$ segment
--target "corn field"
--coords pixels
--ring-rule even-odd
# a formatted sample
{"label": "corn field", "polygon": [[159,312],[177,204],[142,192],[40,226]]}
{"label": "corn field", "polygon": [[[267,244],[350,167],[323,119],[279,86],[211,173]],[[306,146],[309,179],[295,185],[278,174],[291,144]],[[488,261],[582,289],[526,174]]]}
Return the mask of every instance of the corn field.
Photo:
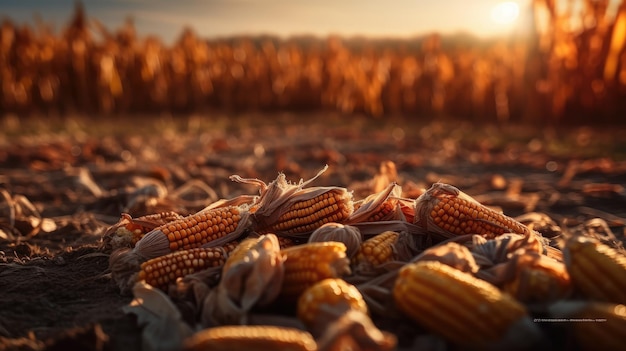
{"label": "corn field", "polygon": [[437,34],[414,40],[371,41],[354,39],[301,37],[286,39],[270,37],[243,37],[207,40],[200,38],[190,29],[185,29],[174,44],[168,46],[154,36],[138,37],[131,19],[122,27],[112,31],[87,15],[79,3],[72,19],[58,34],[40,20],[36,26],[16,25],[8,18],[1,23],[0,46],[0,111],[5,114],[33,115],[160,113],[194,113],[214,110],[239,111],[315,110],[365,114],[370,116],[399,115],[414,118],[458,118],[478,122],[517,122],[533,124],[596,123],[623,123],[619,116],[626,112],[626,55],[623,45],[626,34],[626,1],[622,1],[615,14],[608,11],[609,0],[585,0],[581,11],[575,11],[574,1],[534,0],[531,5],[532,30],[527,35],[498,40],[449,43]]}

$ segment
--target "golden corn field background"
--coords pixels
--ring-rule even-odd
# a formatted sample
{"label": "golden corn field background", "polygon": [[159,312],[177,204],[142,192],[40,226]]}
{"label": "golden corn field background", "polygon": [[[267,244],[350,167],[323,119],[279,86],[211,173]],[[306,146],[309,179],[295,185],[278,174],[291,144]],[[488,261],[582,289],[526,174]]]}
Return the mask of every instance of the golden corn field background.
{"label": "golden corn field background", "polygon": [[[238,37],[206,40],[187,28],[172,46],[153,36],[139,37],[132,23],[111,30],[88,16],[78,3],[72,19],[59,34],[42,22],[34,27],[4,19],[0,27],[0,350],[175,350],[212,349],[207,339],[217,338],[223,349],[279,349],[290,341],[305,350],[457,350],[491,348],[547,350],[619,349],[626,332],[626,138],[626,49],[626,1],[622,1],[614,18],[607,15],[607,0],[585,1],[582,19],[571,13],[574,1],[534,1],[532,34],[491,40],[433,35],[410,39]],[[599,323],[563,322],[567,319],[603,321]],[[237,324],[264,325],[242,331]],[[209,333],[192,333],[209,324]]]}
{"label": "golden corn field background", "polygon": [[[155,113],[187,113],[223,109],[234,111],[316,110],[366,114],[371,116],[402,115],[424,119],[447,117],[483,122],[520,122],[538,124],[600,123],[621,125],[626,108],[626,53],[623,46],[626,36],[626,3],[622,2],[614,18],[607,13],[608,1],[586,1],[583,15],[571,12],[575,1],[569,1],[566,7],[557,7],[555,1],[533,1],[531,30],[530,34],[483,41],[466,36],[446,38],[435,34],[411,40],[379,40],[303,37],[284,39],[253,36],[206,40],[185,29],[174,44],[166,45],[155,36],[139,37],[131,21],[121,28],[111,30],[91,20],[78,5],[73,18],[58,34],[42,21],[37,27],[13,24],[8,18],[2,21],[0,43],[0,110],[10,113],[63,115],[69,113],[96,114]],[[573,22],[582,22],[582,28],[573,26]]]}

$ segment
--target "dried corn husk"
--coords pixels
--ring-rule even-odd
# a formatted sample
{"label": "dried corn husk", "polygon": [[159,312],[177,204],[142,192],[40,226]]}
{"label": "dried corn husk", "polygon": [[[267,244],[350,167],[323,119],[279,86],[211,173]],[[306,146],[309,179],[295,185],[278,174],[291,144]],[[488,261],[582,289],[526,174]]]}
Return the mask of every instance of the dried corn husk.
{"label": "dried corn husk", "polygon": [[362,241],[361,233],[357,227],[345,224],[332,222],[323,225],[314,231],[309,238],[307,242],[316,242],[335,241],[344,243],[346,246],[346,254],[348,258],[352,257],[357,252]]}
{"label": "dried corn husk", "polygon": [[[277,237],[271,233],[254,239],[246,239],[252,242],[243,255],[233,254],[226,263],[221,280],[217,288],[213,289],[203,302],[201,321],[204,326],[231,324],[246,324],[248,312],[255,306],[264,306],[270,304],[279,295],[284,275],[284,258],[281,253]],[[248,247],[245,242],[239,245]],[[234,262],[230,259],[237,258]]]}
{"label": "dried corn husk", "polygon": [[[352,193],[345,188],[333,186],[329,187],[315,187],[305,188],[327,170],[327,165],[312,178],[306,181],[300,180],[299,184],[293,184],[288,182],[284,174],[280,173],[277,178],[268,185],[258,179],[245,179],[235,175],[231,176],[230,179],[236,182],[255,185],[260,188],[260,195],[257,201],[251,206],[250,211],[253,217],[254,223],[254,230],[260,232],[266,232],[266,228],[270,228],[278,223],[281,216],[290,210],[295,203],[312,199],[327,193],[333,193],[335,197],[340,198],[341,205],[346,209],[342,220],[332,220],[335,222],[344,222],[354,210],[353,206]],[[271,229],[270,232],[280,235],[288,235],[301,238],[308,238],[313,231],[318,228],[295,233],[291,233],[283,232],[279,230]]]}
{"label": "dried corn husk", "polygon": [[411,262],[432,261],[438,261],[445,264],[467,273],[475,273],[480,269],[476,262],[469,249],[455,242],[446,242],[432,247],[426,250],[414,258]]}
{"label": "dried corn husk", "polygon": [[[402,193],[401,187],[395,183],[390,183],[386,188],[378,193],[370,195],[364,199],[355,203],[354,206],[356,209],[344,223],[351,224],[374,221],[406,220],[399,205],[399,198]],[[371,218],[376,215],[376,220]]]}

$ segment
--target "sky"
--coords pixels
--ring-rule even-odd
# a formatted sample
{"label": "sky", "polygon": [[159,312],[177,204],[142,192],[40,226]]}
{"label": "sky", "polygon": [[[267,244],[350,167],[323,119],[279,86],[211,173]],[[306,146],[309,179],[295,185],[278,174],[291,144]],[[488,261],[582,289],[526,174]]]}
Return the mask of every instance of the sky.
{"label": "sky", "polygon": [[[293,0],[82,0],[88,15],[96,18],[111,29],[119,27],[130,14],[140,35],[156,34],[169,43],[177,38],[184,26],[191,26],[200,36],[208,38],[245,34],[266,34],[284,37],[307,34],[322,36],[333,34],[349,37],[357,35],[375,37],[408,37],[435,32],[443,34],[469,33],[479,37],[490,37],[506,35],[521,30],[525,12],[529,9],[530,0],[514,0],[520,7],[520,19],[511,23],[500,23],[491,18],[492,9],[504,1],[498,0]],[[45,22],[53,24],[58,32],[72,14],[75,0],[0,0],[0,17],[8,17],[20,23],[33,23],[33,14],[38,13]]]}

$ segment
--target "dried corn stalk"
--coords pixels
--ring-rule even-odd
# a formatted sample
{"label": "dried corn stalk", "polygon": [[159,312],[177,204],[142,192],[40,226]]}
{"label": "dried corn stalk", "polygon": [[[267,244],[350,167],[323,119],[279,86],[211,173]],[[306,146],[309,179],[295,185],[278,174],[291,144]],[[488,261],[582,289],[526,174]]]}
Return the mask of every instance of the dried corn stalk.
{"label": "dried corn stalk", "polygon": [[259,233],[274,233],[278,235],[285,235],[301,237],[307,237],[316,229],[329,222],[343,222],[353,213],[352,193],[342,187],[318,187],[304,188],[322,174],[327,169],[327,165],[314,177],[305,182],[301,180],[298,184],[290,184],[282,173],[272,182],[268,185],[257,179],[244,179],[238,176],[231,176],[231,180],[242,183],[253,184],[260,187],[261,193],[259,198],[250,209],[254,223],[254,229]]}
{"label": "dried corn stalk", "polygon": [[530,229],[512,218],[505,215],[483,205],[451,185],[442,183],[436,183],[415,201],[415,216],[414,223],[426,231],[440,236],[444,238],[449,238],[466,234],[478,234],[490,239],[505,233],[514,233],[526,235],[531,235]]}
{"label": "dried corn stalk", "polygon": [[212,290],[203,302],[202,311],[202,323],[206,326],[229,324],[246,324],[247,314],[254,306],[264,306],[273,302],[280,292],[285,272],[284,263],[285,257],[281,254],[277,237],[273,233],[255,238],[246,239],[233,251],[225,263],[222,278],[217,288]]}
{"label": "dried corn stalk", "polygon": [[347,249],[346,253],[349,258],[353,256],[358,251],[362,241],[361,233],[358,228],[350,225],[331,222],[323,225],[314,231],[309,238],[307,242],[321,242],[332,241],[345,243]]}

